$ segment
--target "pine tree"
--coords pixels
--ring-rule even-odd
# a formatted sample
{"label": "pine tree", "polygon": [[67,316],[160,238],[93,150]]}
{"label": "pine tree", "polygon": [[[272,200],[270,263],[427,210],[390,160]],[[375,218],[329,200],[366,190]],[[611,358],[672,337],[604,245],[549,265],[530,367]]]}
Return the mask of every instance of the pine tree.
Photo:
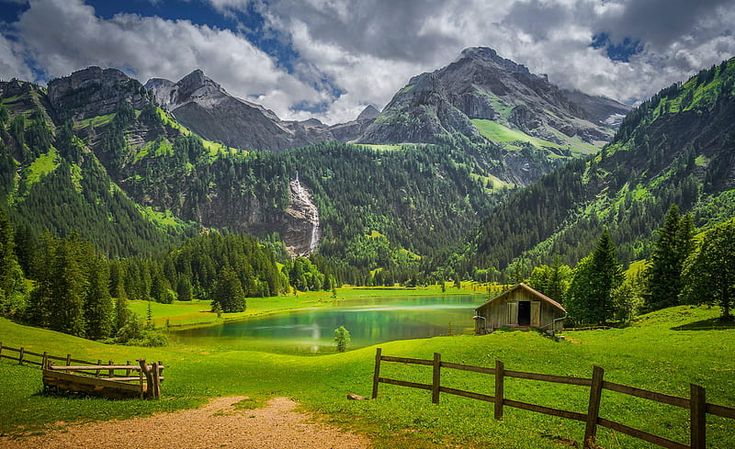
{"label": "pine tree", "polygon": [[9,296],[22,289],[23,283],[23,274],[15,252],[14,231],[11,223],[5,211],[0,207],[0,289],[4,296]]}
{"label": "pine tree", "polygon": [[682,287],[682,282],[681,278],[684,262],[691,252],[692,246],[693,223],[691,217],[680,215],[678,206],[673,205],[669,210],[659,231],[653,253],[651,257],[651,265],[648,271],[649,281],[650,302],[647,307],[651,311],[679,304],[679,298]]}
{"label": "pine tree", "polygon": [[178,299],[180,301],[191,301],[193,298],[193,290],[191,282],[188,276],[184,275],[179,278],[177,289]]}
{"label": "pine tree", "polygon": [[609,232],[605,229],[591,254],[580,262],[575,269],[568,295],[568,312],[571,319],[578,324],[605,324],[614,318],[615,306],[613,292],[621,283],[623,278],[622,269],[617,257],[616,249]]}
{"label": "pine tree", "polygon": [[89,284],[84,309],[85,307],[86,334],[87,338],[96,339],[106,338],[110,336],[113,328],[113,305],[108,286],[109,282],[109,269],[105,260],[99,257],[92,262],[89,276]]}
{"label": "pine tree", "polygon": [[335,335],[334,340],[336,344],[337,350],[339,352],[345,352],[351,340],[351,336],[349,331],[343,326],[338,327],[340,328],[335,329]]}
{"label": "pine tree", "polygon": [[212,301],[220,306],[224,312],[243,312],[246,308],[245,296],[240,281],[236,273],[229,266],[225,266],[221,271],[218,279]]}
{"label": "pine tree", "polygon": [[130,313],[127,306],[127,300],[125,296],[118,296],[115,300],[115,334],[126,325],[130,316]]}
{"label": "pine tree", "polygon": [[60,242],[55,256],[54,275],[52,282],[50,308],[50,327],[56,330],[74,335],[81,336],[85,335],[84,299],[86,288],[86,282],[78,256],[78,249],[73,240],[65,240]]}

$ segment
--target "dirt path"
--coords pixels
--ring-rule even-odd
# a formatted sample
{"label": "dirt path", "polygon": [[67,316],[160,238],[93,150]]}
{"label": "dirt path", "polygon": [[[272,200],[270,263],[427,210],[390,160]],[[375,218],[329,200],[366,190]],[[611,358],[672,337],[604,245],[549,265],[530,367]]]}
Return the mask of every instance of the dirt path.
{"label": "dirt path", "polygon": [[217,447],[273,449],[278,448],[306,448],[327,449],[336,448],[355,449],[370,448],[370,442],[366,437],[343,431],[333,426],[316,422],[309,415],[295,411],[296,403],[286,398],[275,398],[269,401],[265,408],[250,410],[240,410],[233,406],[244,397],[215,398],[202,408],[157,414],[150,417],[72,425],[62,430],[55,430],[43,435],[18,438],[0,438],[0,448],[27,448],[36,447],[45,449],[78,447],[83,448],[113,448],[117,449],[157,447],[162,448],[206,448]]}

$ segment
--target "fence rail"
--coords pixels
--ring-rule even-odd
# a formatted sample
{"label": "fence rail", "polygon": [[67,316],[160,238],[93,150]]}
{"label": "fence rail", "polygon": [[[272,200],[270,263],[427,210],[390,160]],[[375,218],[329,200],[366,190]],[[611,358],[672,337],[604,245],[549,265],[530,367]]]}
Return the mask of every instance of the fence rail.
{"label": "fence rail", "polygon": [[[111,360],[104,364],[101,359],[95,362],[73,358],[70,353],[65,356],[52,355],[45,352],[41,353],[29,351],[22,347],[17,348],[5,346],[0,341],[0,360],[5,359],[14,361],[21,365],[30,365],[42,367],[45,381],[52,377],[63,380],[65,384],[74,384],[95,383],[92,379],[99,378],[102,384],[111,382],[119,384],[139,383],[141,394],[145,392],[145,396],[156,399],[160,398],[160,383],[164,380],[163,371],[165,367],[160,361],[147,364],[144,359],[136,360],[137,364],[127,361],[123,364],[116,364]],[[56,365],[53,361],[63,362],[63,365]],[[143,388],[144,383],[151,388]],[[76,382],[71,376],[76,377]]]}
{"label": "fence rail", "polygon": [[[705,389],[698,385],[690,384],[690,398],[684,398],[615,383],[604,380],[604,369],[595,365],[591,378],[586,378],[506,370],[502,361],[497,360],[495,368],[467,365],[442,361],[440,353],[435,353],[433,360],[411,358],[382,355],[382,349],[377,347],[373,377],[372,399],[377,398],[380,383],[432,391],[432,403],[439,404],[440,392],[481,401],[494,403],[494,417],[499,420],[503,418],[503,407],[511,407],[564,418],[585,423],[584,448],[590,449],[595,447],[597,427],[601,426],[657,445],[669,449],[706,449],[706,418],[708,414],[726,418],[735,419],[735,408],[707,403]],[[690,410],[690,439],[687,444],[679,442],[613,421],[599,416],[600,407],[603,389]],[[586,413],[559,409],[505,398],[504,378],[513,378],[579,386],[589,387],[588,409]],[[441,385],[441,372],[442,368],[467,371],[495,376],[494,395],[490,395],[452,388]],[[432,383],[428,384],[405,381],[380,376],[381,362],[389,362],[433,367]]]}

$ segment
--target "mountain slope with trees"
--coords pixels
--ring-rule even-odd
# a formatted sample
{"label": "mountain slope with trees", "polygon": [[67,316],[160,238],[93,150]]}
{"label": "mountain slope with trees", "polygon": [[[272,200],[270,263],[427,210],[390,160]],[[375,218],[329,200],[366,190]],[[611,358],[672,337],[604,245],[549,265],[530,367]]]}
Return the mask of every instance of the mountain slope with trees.
{"label": "mountain slope with trees", "polygon": [[505,203],[494,210],[481,228],[477,240],[476,254],[466,269],[470,270],[472,266],[506,268],[513,262],[515,270],[527,271],[534,264],[560,254],[563,262],[574,263],[585,255],[603,228],[607,227],[619,247],[620,258],[625,262],[649,257],[652,247],[651,232],[660,225],[671,205],[677,204],[683,212],[692,212],[695,226],[702,228],[735,216],[735,70],[735,58],[701,72],[687,81],[665,89],[627,115],[612,142],[597,155],[586,160],[576,160],[547,175],[534,185],[511,195]]}

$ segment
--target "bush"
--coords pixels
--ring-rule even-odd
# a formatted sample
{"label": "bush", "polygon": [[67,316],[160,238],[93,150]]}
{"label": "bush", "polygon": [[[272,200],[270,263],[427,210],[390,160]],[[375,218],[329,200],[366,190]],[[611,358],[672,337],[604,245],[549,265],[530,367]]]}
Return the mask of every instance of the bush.
{"label": "bush", "polygon": [[350,332],[343,326],[341,326],[337,329],[335,329],[335,335],[334,340],[336,344],[338,352],[345,352],[351,340]]}

